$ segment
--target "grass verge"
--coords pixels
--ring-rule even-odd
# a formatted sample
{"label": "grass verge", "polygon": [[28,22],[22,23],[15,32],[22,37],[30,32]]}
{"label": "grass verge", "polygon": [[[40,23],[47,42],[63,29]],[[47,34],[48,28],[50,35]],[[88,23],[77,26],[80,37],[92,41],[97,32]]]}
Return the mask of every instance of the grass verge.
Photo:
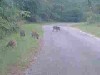
{"label": "grass verge", "polygon": [[[26,35],[25,37],[21,37],[20,38],[19,33],[14,34],[10,36],[9,36],[6,38],[2,40],[0,40],[0,75],[9,75],[7,71],[8,71],[10,65],[13,65],[17,63],[20,67],[21,68],[23,68],[27,63],[29,61],[29,57],[28,57],[30,54],[31,53],[34,55],[36,52],[39,45],[39,41],[38,41],[31,37],[31,35],[30,35],[32,30],[36,30],[39,34],[41,37],[42,35],[43,31],[42,33],[42,28],[41,24],[24,24],[26,25],[22,25],[21,27],[24,31],[25,29]],[[14,39],[17,41],[17,47],[13,48],[9,47],[8,49],[6,46],[9,40],[11,40]]]}
{"label": "grass verge", "polygon": [[88,24],[84,23],[80,23],[74,26],[75,27],[82,30],[82,31],[87,32],[94,35],[98,37],[100,37],[100,24]]}

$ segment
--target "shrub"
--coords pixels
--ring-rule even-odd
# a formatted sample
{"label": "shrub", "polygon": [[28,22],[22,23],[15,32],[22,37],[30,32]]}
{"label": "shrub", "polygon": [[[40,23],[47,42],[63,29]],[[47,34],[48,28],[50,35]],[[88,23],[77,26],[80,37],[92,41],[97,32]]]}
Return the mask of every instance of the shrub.
{"label": "shrub", "polygon": [[1,16],[0,18],[0,39],[2,39],[9,31],[10,27],[9,22],[6,21],[8,20],[4,20]]}
{"label": "shrub", "polygon": [[0,18],[0,39],[4,38],[5,36],[14,32],[17,32],[19,28],[17,24],[15,23],[17,22],[11,22],[11,23],[1,17]]}
{"label": "shrub", "polygon": [[91,24],[92,23],[100,23],[100,14],[96,14],[96,13],[91,12],[86,15],[88,15],[87,18],[87,22]]}

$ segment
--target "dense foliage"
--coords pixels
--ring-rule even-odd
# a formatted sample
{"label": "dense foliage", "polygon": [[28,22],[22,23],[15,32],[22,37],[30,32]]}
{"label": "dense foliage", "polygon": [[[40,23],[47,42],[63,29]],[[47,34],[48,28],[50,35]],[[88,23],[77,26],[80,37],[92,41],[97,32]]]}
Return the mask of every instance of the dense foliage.
{"label": "dense foliage", "polygon": [[0,39],[4,37],[4,36],[13,32],[17,31],[18,26],[17,25],[17,21],[19,14],[18,16],[18,11],[15,7],[12,0],[0,0]]}
{"label": "dense foliage", "polygon": [[71,22],[75,22],[86,21],[87,19],[87,13],[91,13],[92,10],[93,14],[100,14],[100,1],[98,0],[14,0],[16,7],[23,11],[26,11],[30,12],[30,17],[26,17],[26,20],[33,22],[49,21],[56,21]]}
{"label": "dense foliage", "polygon": [[23,19],[26,19],[27,21],[34,22],[51,21],[69,22],[77,22],[88,21],[89,23],[98,22],[100,21],[100,0],[0,0],[0,37],[1,39],[4,35],[9,34],[14,31],[16,31],[18,27],[17,23]]}

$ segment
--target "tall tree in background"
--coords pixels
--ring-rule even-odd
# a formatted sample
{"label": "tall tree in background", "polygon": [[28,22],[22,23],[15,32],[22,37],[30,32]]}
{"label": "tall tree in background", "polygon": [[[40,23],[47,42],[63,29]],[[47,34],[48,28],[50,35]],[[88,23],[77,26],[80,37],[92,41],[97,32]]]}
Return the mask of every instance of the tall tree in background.
{"label": "tall tree in background", "polygon": [[88,5],[90,10],[93,12],[93,8],[92,3],[90,0],[88,0]]}

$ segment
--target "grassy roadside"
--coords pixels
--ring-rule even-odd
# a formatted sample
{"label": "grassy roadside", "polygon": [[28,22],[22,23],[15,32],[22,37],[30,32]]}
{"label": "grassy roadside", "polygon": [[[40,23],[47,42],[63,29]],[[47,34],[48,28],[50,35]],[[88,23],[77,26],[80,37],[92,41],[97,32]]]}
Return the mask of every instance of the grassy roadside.
{"label": "grassy roadside", "polygon": [[74,26],[74,27],[78,28],[85,32],[87,32],[94,35],[98,37],[100,37],[100,24],[91,24],[91,25],[84,23],[80,23]]}
{"label": "grassy roadside", "polygon": [[[32,38],[30,34],[32,30],[34,30],[38,32],[41,37],[42,35],[43,31],[42,33],[42,28],[41,24],[24,24],[26,25],[22,25],[22,29],[25,30],[26,34],[26,36],[24,37],[20,37],[18,33],[12,35],[2,40],[0,40],[0,75],[8,75],[7,69],[8,71],[8,66],[13,64],[17,63],[21,66],[19,67],[22,67],[27,64],[28,60],[29,62],[28,57],[31,52],[33,55],[35,54],[37,49],[39,45],[39,41],[36,40]],[[11,40],[14,39],[17,41],[17,47],[13,48],[7,48],[6,45],[9,40]]]}

